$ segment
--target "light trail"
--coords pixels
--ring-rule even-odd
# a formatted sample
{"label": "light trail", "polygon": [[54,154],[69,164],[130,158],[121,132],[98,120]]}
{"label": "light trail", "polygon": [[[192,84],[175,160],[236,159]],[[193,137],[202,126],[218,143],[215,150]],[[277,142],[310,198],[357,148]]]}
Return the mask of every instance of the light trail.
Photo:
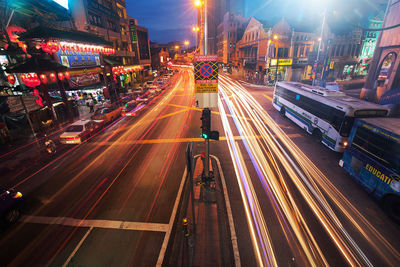
{"label": "light trail", "polygon": [[[387,264],[400,261],[399,252],[389,244],[339,191],[330,181],[307,157],[278,126],[256,100],[238,83],[231,79],[220,75],[220,98],[219,107],[228,145],[242,195],[254,247],[258,258],[274,257],[274,254],[261,249],[269,229],[257,227],[259,222],[257,218],[262,218],[263,214],[251,214],[260,210],[249,207],[257,197],[252,190],[241,189],[243,183],[251,183],[247,173],[239,170],[247,170],[242,153],[246,153],[249,157],[267,196],[271,200],[277,218],[284,234],[297,261],[303,261],[303,264],[316,266],[329,265],[312,232],[296,204],[297,203],[284,178],[289,177],[298,190],[321,225],[344,258],[351,265],[360,265],[373,266],[370,261],[358,244],[344,227],[326,198],[328,197],[378,253]],[[227,116],[232,115],[235,128],[240,134],[246,151],[241,151],[234,141],[232,131]],[[390,260],[387,256],[388,252],[393,255]],[[270,248],[272,248],[273,240],[269,240]],[[229,110],[230,114],[226,114],[225,108]],[[260,138],[249,138],[253,136],[260,136]],[[262,234],[260,229],[266,230]]]}

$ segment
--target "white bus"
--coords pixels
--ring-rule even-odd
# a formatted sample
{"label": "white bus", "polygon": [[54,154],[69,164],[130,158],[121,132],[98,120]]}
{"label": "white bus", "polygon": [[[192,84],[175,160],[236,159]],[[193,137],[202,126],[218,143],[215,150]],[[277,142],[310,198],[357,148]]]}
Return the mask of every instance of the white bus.
{"label": "white bus", "polygon": [[308,85],[296,82],[277,82],[275,86],[273,101],[273,106],[280,111],[281,115],[289,118],[313,136],[317,142],[321,142],[333,150],[342,153],[348,144],[347,140],[355,118],[378,117],[386,117],[389,113],[390,109],[379,105],[348,96],[341,92],[326,89],[321,87]]}

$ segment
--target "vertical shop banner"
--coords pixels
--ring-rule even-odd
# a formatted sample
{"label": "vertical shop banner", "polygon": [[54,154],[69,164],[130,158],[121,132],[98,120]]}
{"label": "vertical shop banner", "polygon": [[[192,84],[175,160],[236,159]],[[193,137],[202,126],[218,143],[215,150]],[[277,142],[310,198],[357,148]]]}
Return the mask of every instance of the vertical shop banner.
{"label": "vertical shop banner", "polygon": [[218,55],[195,55],[194,60],[194,66],[195,88],[195,102],[197,107],[204,108],[208,108],[217,107],[218,91]]}

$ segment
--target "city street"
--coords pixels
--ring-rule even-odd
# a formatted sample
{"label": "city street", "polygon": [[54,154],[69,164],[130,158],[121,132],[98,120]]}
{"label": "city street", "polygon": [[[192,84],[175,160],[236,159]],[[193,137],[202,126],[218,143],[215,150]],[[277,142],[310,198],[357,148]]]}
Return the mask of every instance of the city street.
{"label": "city street", "polygon": [[[361,188],[338,164],[341,155],[315,142],[312,137],[288,119],[283,117],[272,106],[273,87],[251,86],[243,87],[237,82],[223,75],[220,79],[220,95],[219,108],[222,124],[216,123],[218,130],[225,133],[228,140],[228,152],[221,141],[212,153],[223,159],[223,166],[226,173],[232,204],[242,261],[254,266],[256,263],[264,265],[274,264],[283,265],[332,265],[336,266],[351,265],[391,265],[395,262],[400,262],[399,241],[396,237],[400,234],[398,225],[385,215],[378,203]],[[253,248],[255,253],[253,259],[248,248]],[[242,230],[249,224],[250,234]],[[242,141],[235,136],[243,136]]]}
{"label": "city street", "polygon": [[193,110],[176,106],[191,106],[193,102],[193,75],[186,71],[181,73],[175,85],[167,91],[150,107],[148,111],[137,118],[121,118],[110,127],[87,142],[71,149],[37,171],[29,173],[23,173],[13,179],[15,189],[23,192],[25,199],[21,221],[3,232],[0,243],[2,248],[0,253],[1,263],[13,266],[30,266],[39,265],[62,266],[67,264],[85,266],[97,266],[106,264],[110,266],[154,266],[159,261],[163,261],[164,246],[171,229],[175,203],[185,168],[184,162],[185,136],[191,136],[198,133],[197,125],[190,123]]}
{"label": "city street", "polygon": [[[193,75],[190,70],[181,70],[177,75],[175,84],[153,103],[137,118],[120,118],[104,130],[84,143],[65,151],[48,164],[24,171],[11,179],[9,186],[24,193],[25,199],[20,222],[3,230],[1,240],[2,249],[0,256],[3,262],[12,266],[31,265],[69,266],[116,265],[152,266],[162,262],[176,212],[177,197],[180,193],[185,166],[184,152],[187,142],[194,141],[197,154],[205,148],[199,137],[201,109],[194,108]],[[211,141],[211,153],[219,157],[226,178],[240,254],[240,261],[243,266],[268,265],[354,265],[387,266],[400,261],[398,237],[400,233],[399,227],[383,212],[381,208],[338,164],[341,155],[317,143],[304,131],[274,109],[271,102],[274,88],[245,84],[221,74],[220,79],[219,109],[212,109],[212,129],[220,132],[220,141]],[[230,242],[229,237],[221,242]]]}

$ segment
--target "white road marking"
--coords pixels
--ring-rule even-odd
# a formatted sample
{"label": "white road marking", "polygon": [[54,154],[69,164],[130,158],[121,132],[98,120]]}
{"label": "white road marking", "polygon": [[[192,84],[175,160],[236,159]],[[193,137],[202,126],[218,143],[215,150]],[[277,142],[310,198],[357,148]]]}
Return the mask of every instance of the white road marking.
{"label": "white road marking", "polygon": [[229,225],[232,244],[232,248],[234,255],[235,265],[236,267],[240,267],[241,266],[240,257],[238,246],[237,239],[234,222],[231,207],[228,193],[225,179],[219,159],[215,156],[214,155],[210,155],[217,163],[219,171],[219,175],[221,180],[221,182],[223,189],[224,196],[226,208]]}
{"label": "white road marking", "polygon": [[162,244],[159,256],[157,262],[156,266],[162,266],[165,255],[165,254],[170,237],[172,229],[173,223],[174,223],[181,196],[186,179],[187,173],[187,168],[185,168],[184,174],[183,174],[180,186],[174,205],[172,213],[170,219],[167,232],[166,232],[163,243]]}
{"label": "white road marking", "polygon": [[126,221],[104,220],[84,220],[67,217],[57,217],[35,216],[24,216],[21,220],[26,223],[47,224],[55,224],[67,226],[78,227],[90,227],[94,228],[115,229],[127,230],[142,231],[165,232],[169,230],[169,224],[147,223]]}
{"label": "white road marking", "polygon": [[75,255],[76,253],[79,249],[87,237],[90,233],[92,231],[93,227],[91,227],[86,233],[77,245],[73,251],[65,262],[62,267],[66,267]]}

